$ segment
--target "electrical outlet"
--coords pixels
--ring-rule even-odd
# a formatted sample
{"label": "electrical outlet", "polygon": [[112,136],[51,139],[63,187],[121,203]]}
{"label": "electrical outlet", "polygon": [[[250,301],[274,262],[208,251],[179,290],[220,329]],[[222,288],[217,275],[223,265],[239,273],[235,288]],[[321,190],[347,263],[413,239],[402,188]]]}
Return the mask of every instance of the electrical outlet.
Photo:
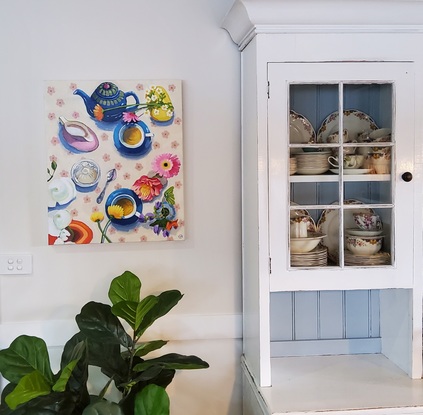
{"label": "electrical outlet", "polygon": [[13,275],[32,274],[32,254],[20,254],[0,254],[0,274],[5,275]]}

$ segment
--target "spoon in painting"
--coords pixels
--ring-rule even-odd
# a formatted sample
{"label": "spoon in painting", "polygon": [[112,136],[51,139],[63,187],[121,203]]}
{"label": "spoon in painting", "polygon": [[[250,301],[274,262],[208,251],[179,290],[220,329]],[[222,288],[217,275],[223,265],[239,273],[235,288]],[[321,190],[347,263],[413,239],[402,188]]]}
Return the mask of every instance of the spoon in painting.
{"label": "spoon in painting", "polygon": [[99,195],[96,200],[99,205],[102,201],[104,197],[106,189],[108,185],[111,181],[115,180],[117,176],[117,172],[115,168],[113,168],[107,172],[106,178],[106,182],[103,189]]}

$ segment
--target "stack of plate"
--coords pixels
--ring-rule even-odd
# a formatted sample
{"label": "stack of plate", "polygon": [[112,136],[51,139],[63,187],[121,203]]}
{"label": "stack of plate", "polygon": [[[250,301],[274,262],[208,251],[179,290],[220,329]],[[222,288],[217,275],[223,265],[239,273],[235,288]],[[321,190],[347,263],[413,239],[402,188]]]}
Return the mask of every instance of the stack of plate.
{"label": "stack of plate", "polygon": [[345,265],[356,266],[368,266],[387,265],[391,265],[391,255],[387,252],[379,251],[378,253],[371,255],[355,255],[349,251],[345,249],[345,255],[344,259]]}
{"label": "stack of plate", "polygon": [[304,253],[291,253],[291,267],[310,267],[327,266],[327,247],[319,245],[311,251]]}
{"label": "stack of plate", "polygon": [[290,175],[292,175],[296,173],[297,169],[297,161],[295,157],[290,157]]}
{"label": "stack of plate", "polygon": [[322,174],[329,170],[330,166],[328,159],[331,153],[330,151],[319,151],[317,152],[308,152],[301,154],[297,154],[295,155],[297,162],[297,174],[309,175]]}

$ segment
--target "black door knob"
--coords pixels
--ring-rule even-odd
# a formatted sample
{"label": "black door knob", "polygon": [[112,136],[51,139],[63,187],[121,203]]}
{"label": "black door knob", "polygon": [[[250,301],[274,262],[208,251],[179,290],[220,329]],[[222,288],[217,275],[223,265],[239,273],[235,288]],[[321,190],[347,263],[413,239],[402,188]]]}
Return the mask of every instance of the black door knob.
{"label": "black door knob", "polygon": [[405,182],[409,182],[411,181],[413,177],[411,172],[406,172],[402,174],[402,178]]}

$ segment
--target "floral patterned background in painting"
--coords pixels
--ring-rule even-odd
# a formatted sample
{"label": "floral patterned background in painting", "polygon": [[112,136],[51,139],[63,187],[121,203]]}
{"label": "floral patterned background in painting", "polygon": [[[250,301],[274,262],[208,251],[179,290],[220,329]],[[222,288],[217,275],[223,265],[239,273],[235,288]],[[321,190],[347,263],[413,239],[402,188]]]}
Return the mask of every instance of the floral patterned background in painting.
{"label": "floral patterned background in painting", "polygon": [[[45,99],[46,105],[46,136],[48,144],[47,176],[48,198],[48,241],[49,245],[75,243],[79,244],[179,240],[184,240],[182,101],[181,81],[177,80],[126,80],[108,81],[50,81],[46,83]],[[99,196],[105,188],[104,197]]]}

